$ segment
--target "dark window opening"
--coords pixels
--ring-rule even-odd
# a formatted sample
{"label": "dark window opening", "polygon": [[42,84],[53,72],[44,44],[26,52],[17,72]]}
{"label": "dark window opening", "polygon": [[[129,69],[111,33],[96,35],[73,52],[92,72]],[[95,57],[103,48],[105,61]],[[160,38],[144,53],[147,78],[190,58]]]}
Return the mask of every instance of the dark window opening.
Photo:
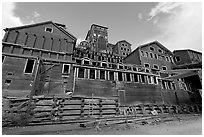
{"label": "dark window opening", "polygon": [[158,55],[157,54],[153,54],[155,55],[155,59],[158,59]]}
{"label": "dark window opening", "polygon": [[90,79],[95,79],[95,70],[94,69],[90,69]]}
{"label": "dark window opening", "polygon": [[157,78],[155,77],[153,77],[153,80],[154,84],[157,84]]}
{"label": "dark window opening", "polygon": [[62,73],[68,74],[69,72],[70,74],[70,65],[66,64],[63,64],[63,69]]}
{"label": "dark window opening", "polygon": [[150,65],[145,63],[144,66],[148,68],[150,67]]}
{"label": "dark window opening", "polygon": [[149,55],[148,52],[144,52],[146,53],[146,57],[150,56]]}
{"label": "dark window opening", "polygon": [[150,57],[153,58],[153,53],[150,53]]}
{"label": "dark window opening", "polygon": [[179,56],[177,56],[175,57],[177,62],[179,62],[181,60]]}
{"label": "dark window opening", "polygon": [[141,54],[144,58],[144,51],[141,51]]}
{"label": "dark window opening", "polygon": [[162,70],[167,70],[167,68],[168,67],[164,66],[163,65]]}
{"label": "dark window opening", "polygon": [[126,75],[127,81],[131,81],[131,77],[130,73],[126,73]]}
{"label": "dark window opening", "polygon": [[2,64],[4,62],[5,56],[2,56]]}
{"label": "dark window opening", "polygon": [[10,76],[14,75],[14,73],[12,72],[7,72],[7,75]]}
{"label": "dark window opening", "polygon": [[96,57],[93,55],[90,57],[93,59]]}
{"label": "dark window opening", "polygon": [[100,79],[105,79],[105,71],[104,70],[100,70]]}
{"label": "dark window opening", "polygon": [[159,69],[158,65],[153,65],[154,69]]}
{"label": "dark window opening", "polygon": [[78,73],[78,78],[84,78],[85,76],[84,77],[85,72],[84,74],[85,70],[84,68],[79,68]]}
{"label": "dark window opening", "polygon": [[47,32],[53,33],[51,32],[53,32],[53,28],[46,27],[45,30]]}
{"label": "dark window opening", "polygon": [[10,79],[6,79],[5,82],[6,85],[10,85],[11,84],[11,80]]}
{"label": "dark window opening", "polygon": [[99,64],[98,62],[92,62],[92,65],[96,67],[100,65]]}
{"label": "dark window opening", "polygon": [[154,48],[152,47],[149,48],[151,49],[149,50],[154,51]]}
{"label": "dark window opening", "polygon": [[76,59],[76,63],[79,65],[81,65],[81,61],[82,62],[80,59]]}
{"label": "dark window opening", "polygon": [[124,65],[124,69],[127,69],[129,67],[125,66]]}
{"label": "dark window opening", "polygon": [[114,73],[115,72],[111,71],[109,73],[110,80],[114,80]]}
{"label": "dark window opening", "polygon": [[145,75],[141,75],[141,82],[144,83],[145,83]]}
{"label": "dark window opening", "polygon": [[101,61],[101,56],[98,56],[98,60]]}
{"label": "dark window opening", "polygon": [[172,85],[172,90],[176,90],[176,88],[175,83],[171,83]]}
{"label": "dark window opening", "polygon": [[158,49],[158,52],[161,53],[162,53],[162,50]]}
{"label": "dark window opening", "polygon": [[84,65],[89,65],[89,61],[84,60]]}
{"label": "dark window opening", "polygon": [[34,66],[34,64],[35,60],[28,59],[26,65],[24,73],[32,73]]}
{"label": "dark window opening", "polygon": [[119,69],[123,69],[123,66],[119,65]]}
{"label": "dark window opening", "polygon": [[139,74],[134,74],[134,82],[139,82],[138,75]]}
{"label": "dark window opening", "polygon": [[106,63],[102,63],[102,67],[106,68],[107,66],[107,64]]}
{"label": "dark window opening", "polygon": [[137,68],[133,67],[133,71],[137,71]]}
{"label": "dark window opening", "polygon": [[161,84],[162,84],[162,88],[165,89],[166,89],[165,81],[162,81]]}
{"label": "dark window opening", "polygon": [[145,69],[146,74],[147,73],[150,73],[150,70],[149,69]]}
{"label": "dark window opening", "polygon": [[147,76],[148,82],[150,85],[152,83],[151,76]]}
{"label": "dark window opening", "polygon": [[112,69],[117,69],[117,65],[116,64],[112,64]]}
{"label": "dark window opening", "polygon": [[123,81],[123,79],[122,72],[118,72],[118,79],[119,81]]}

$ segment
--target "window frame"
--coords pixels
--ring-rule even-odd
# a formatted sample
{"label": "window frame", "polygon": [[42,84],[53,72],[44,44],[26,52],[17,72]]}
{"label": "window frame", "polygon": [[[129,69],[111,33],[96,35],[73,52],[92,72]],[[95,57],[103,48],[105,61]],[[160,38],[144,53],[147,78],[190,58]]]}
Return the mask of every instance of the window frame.
{"label": "window frame", "polygon": [[[71,64],[63,64],[62,69],[62,74],[69,74],[71,70]],[[64,71],[64,67],[65,65],[69,66],[68,73],[65,73]]]}
{"label": "window frame", "polygon": [[[34,70],[35,66],[36,62],[35,64],[36,60],[32,59],[26,59],[26,63],[24,67],[24,72],[23,70],[24,74],[32,74]],[[33,60],[34,62],[32,68],[32,72],[31,73],[27,73],[25,72],[26,68],[27,65],[29,60]]]}
{"label": "window frame", "polygon": [[[79,67],[77,73],[77,78],[82,79],[86,78],[86,75],[85,77],[86,71],[85,73],[86,69],[82,67]],[[83,78],[81,77],[79,77],[79,69],[83,69]]]}
{"label": "window frame", "polygon": [[[91,80],[95,80],[96,78],[96,69],[93,69],[92,68],[88,69],[89,71],[88,75],[89,73],[89,79]],[[91,70],[94,70],[94,78],[91,78]]]}
{"label": "window frame", "polygon": [[[159,70],[159,66],[157,64],[153,64],[153,68],[157,70]],[[157,66],[157,68],[154,67]]]}
{"label": "window frame", "polygon": [[[54,29],[51,27],[45,27],[44,31],[46,32],[53,33]],[[47,30],[47,29],[51,29],[51,32]]]}
{"label": "window frame", "polygon": [[[99,79],[102,80],[106,80],[106,71],[104,70],[99,70]],[[101,78],[101,71],[104,71],[104,79]]]}
{"label": "window frame", "polygon": [[162,69],[163,71],[164,69],[163,68],[166,68],[165,71],[166,69],[167,71],[167,67],[166,66],[162,66]]}
{"label": "window frame", "polygon": [[[155,51],[155,48],[151,46],[149,47],[150,51]],[[153,48],[151,49],[151,48]],[[152,49],[153,49],[153,50]]]}
{"label": "window frame", "polygon": [[[136,73],[133,73],[132,77],[133,75],[133,82],[135,83],[139,83],[140,82],[139,77],[140,75]],[[137,81],[135,81],[135,74],[137,77]]]}
{"label": "window frame", "polygon": [[[144,65],[145,68],[150,68],[150,64],[148,63],[144,63]],[[145,66],[146,65],[148,65],[148,67]]]}
{"label": "window frame", "polygon": [[[145,84],[146,82],[146,77],[145,79],[146,75],[142,74],[140,74],[140,79],[142,84]],[[144,76],[144,80],[143,82],[142,76]]]}

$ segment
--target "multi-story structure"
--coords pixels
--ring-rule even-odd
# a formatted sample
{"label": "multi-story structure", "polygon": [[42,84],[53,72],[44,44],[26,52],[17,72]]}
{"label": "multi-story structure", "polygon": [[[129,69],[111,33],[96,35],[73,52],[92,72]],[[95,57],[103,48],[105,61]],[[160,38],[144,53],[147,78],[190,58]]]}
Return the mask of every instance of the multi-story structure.
{"label": "multi-story structure", "polygon": [[173,56],[172,52],[165,47],[160,43],[158,41],[154,41],[140,46],[138,47],[124,59],[126,63],[136,64],[145,67],[145,72],[149,73],[151,72],[156,74],[161,70],[171,70],[173,62]]}
{"label": "multi-story structure", "polygon": [[181,68],[181,69],[184,68],[202,68],[202,53],[200,52],[188,49],[184,50],[174,50],[173,52],[175,56],[175,65],[177,65],[173,67],[176,68],[178,69]]}
{"label": "multi-story structure", "polygon": [[108,41],[108,31],[107,33],[108,28],[100,25],[94,24],[92,24],[90,29],[87,34],[85,40],[86,40],[93,46],[92,49],[92,50],[97,51],[99,51],[106,52]]}
{"label": "multi-story structure", "polygon": [[5,28],[5,35],[2,41],[2,87],[7,90],[2,94],[13,94],[19,96],[24,96],[29,94],[31,90],[35,89],[34,94],[63,94],[65,90],[72,90],[72,79],[71,75],[73,74],[72,65],[73,63],[72,58],[73,50],[76,44],[76,37],[67,31],[65,29],[65,25],[57,24],[50,21],[46,22],[38,23],[35,24],[17,27],[9,28]]}
{"label": "multi-story structure", "polygon": [[121,56],[125,57],[131,53],[131,44],[125,40],[120,40],[122,41],[118,41],[113,48],[114,53],[115,53]]}
{"label": "multi-story structure", "polygon": [[[143,103],[170,104],[178,104],[191,103],[188,93],[186,91],[189,89],[180,89],[178,80],[167,79],[157,74],[159,73],[151,73],[151,70],[159,70],[161,67],[164,71],[171,69],[172,53],[157,41],[141,46],[125,58],[119,55],[107,53],[107,41],[102,38],[100,38],[103,31],[99,31],[102,27],[93,24],[86,39],[89,44],[96,36],[97,42],[92,43],[94,48],[89,50],[75,47],[76,38],[68,32],[62,26],[60,27],[56,24],[52,22],[45,22],[41,23],[6,29],[6,34],[2,42],[3,64],[2,69],[3,73],[2,77],[4,94],[10,94],[21,96],[28,95],[32,91],[37,95],[60,95],[64,96],[72,94],[74,96],[90,96],[110,98],[119,98],[121,104],[132,105]],[[146,66],[148,62],[150,66]],[[93,35],[97,32],[97,35]],[[158,68],[155,67],[156,64]]]}

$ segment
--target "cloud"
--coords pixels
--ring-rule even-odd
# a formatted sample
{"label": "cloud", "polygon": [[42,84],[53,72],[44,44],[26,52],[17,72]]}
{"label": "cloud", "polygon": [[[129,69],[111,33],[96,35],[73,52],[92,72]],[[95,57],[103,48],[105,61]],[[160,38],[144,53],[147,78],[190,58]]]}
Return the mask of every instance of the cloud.
{"label": "cloud", "polygon": [[34,17],[39,17],[41,15],[36,11],[34,11],[33,14]]}
{"label": "cloud", "polygon": [[12,27],[14,27],[24,25],[21,20],[20,17],[16,17],[14,13],[14,10],[16,6],[15,3],[5,2],[3,2],[2,5],[2,25],[3,29],[7,27],[7,28]]}
{"label": "cloud", "polygon": [[150,20],[159,32],[158,36],[154,36],[154,38],[164,44],[164,46],[165,46],[171,50],[182,49],[191,49],[199,51],[201,51],[202,47],[202,3],[160,3],[157,5],[152,9],[151,10],[149,14]]}
{"label": "cloud", "polygon": [[139,13],[138,16],[139,20],[143,19],[143,17],[141,13]]}

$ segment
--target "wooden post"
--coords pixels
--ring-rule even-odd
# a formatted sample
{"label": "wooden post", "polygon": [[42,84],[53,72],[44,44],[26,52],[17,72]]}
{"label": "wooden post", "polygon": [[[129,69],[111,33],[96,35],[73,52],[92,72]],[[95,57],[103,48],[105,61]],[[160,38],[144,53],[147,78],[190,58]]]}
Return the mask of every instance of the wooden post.
{"label": "wooden post", "polygon": [[84,111],[85,101],[83,97],[81,100],[81,117],[84,117]]}
{"label": "wooden post", "polygon": [[99,99],[99,112],[101,118],[102,116],[102,99]]}

